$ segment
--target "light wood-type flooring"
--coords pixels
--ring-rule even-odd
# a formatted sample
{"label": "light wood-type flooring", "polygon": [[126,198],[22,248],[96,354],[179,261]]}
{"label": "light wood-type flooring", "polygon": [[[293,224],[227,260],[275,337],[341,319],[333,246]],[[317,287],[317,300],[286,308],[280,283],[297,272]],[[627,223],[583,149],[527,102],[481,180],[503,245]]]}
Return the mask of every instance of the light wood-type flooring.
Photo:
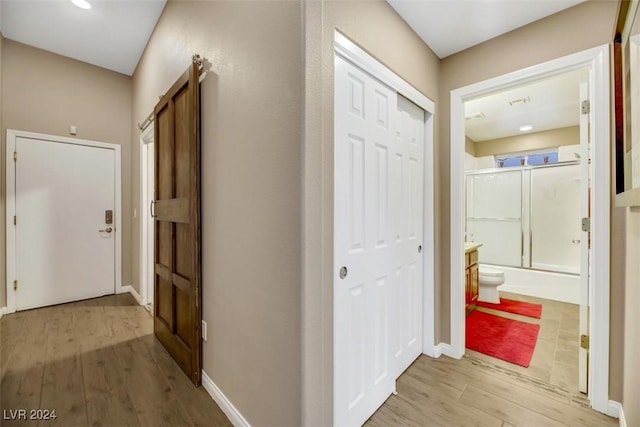
{"label": "light wood-type flooring", "polygon": [[505,317],[541,325],[536,347],[530,366],[526,368],[467,349],[464,357],[458,361],[443,356],[438,359],[421,356],[397,380],[397,395],[392,395],[367,423],[366,427],[415,426],[493,426],[497,427],[520,426],[542,427],[553,426],[597,427],[618,426],[618,420],[599,413],[589,408],[585,396],[578,392],[578,343],[579,309],[577,305],[521,295],[501,292],[501,297],[543,304],[541,320],[486,308],[476,309]]}
{"label": "light wood-type flooring", "polygon": [[[231,426],[230,422],[203,388],[195,388],[162,346],[154,337],[152,316],[127,293],[5,315],[1,320],[1,347],[0,370],[2,374],[0,424],[4,426],[102,426],[106,427],[137,426]],[[53,420],[6,420],[19,409],[26,409],[28,418],[31,410],[55,410],[57,418]]]}
{"label": "light wood-type flooring", "polygon": [[[57,419],[48,421],[0,420],[1,426],[176,426],[231,426],[230,422],[203,388],[195,388],[153,336],[151,317],[129,294],[122,294],[6,315],[0,321],[0,371],[2,378],[0,405],[3,419],[10,409],[56,409]],[[459,361],[444,357],[437,359],[421,356],[397,381],[397,395],[391,396],[366,424],[370,427],[413,426],[537,426],[617,426],[617,421],[589,409],[581,395],[475,357],[465,357]]]}

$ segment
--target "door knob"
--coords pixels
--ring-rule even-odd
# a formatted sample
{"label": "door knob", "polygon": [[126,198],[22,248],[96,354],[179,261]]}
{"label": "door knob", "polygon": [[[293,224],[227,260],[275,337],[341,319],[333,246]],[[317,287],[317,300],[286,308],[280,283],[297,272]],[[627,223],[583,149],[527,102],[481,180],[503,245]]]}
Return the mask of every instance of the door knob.
{"label": "door knob", "polygon": [[103,232],[110,233],[113,231],[111,227],[106,227],[108,228],[99,230],[99,232]]}
{"label": "door knob", "polygon": [[344,267],[341,267],[339,273],[339,277],[342,279],[346,278],[348,271],[346,266],[342,266]]}
{"label": "door knob", "polygon": [[422,251],[422,245],[419,245],[418,248],[418,253],[421,253]]}

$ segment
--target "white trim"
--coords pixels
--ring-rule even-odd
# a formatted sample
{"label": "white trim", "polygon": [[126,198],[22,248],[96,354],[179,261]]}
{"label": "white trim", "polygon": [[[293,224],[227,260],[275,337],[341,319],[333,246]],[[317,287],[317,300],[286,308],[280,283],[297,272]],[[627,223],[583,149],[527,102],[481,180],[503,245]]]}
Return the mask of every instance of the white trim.
{"label": "white trim", "polygon": [[624,417],[623,411],[622,408],[622,404],[616,401],[610,400],[608,403],[608,409],[606,413],[609,416],[615,418],[619,418],[620,420],[621,425],[622,425],[623,420],[626,426],[626,421],[624,421]]}
{"label": "white trim", "polygon": [[250,427],[250,424],[234,406],[231,402],[211,379],[203,369],[201,373],[202,381],[202,385],[212,398],[218,405],[229,419],[232,424],[236,427]]}
{"label": "white trim", "polygon": [[427,355],[432,357],[434,358],[438,358],[443,355],[449,356],[451,352],[451,348],[449,344],[440,342],[442,343],[440,343],[434,347],[434,351],[433,355]]}
{"label": "white trim", "polygon": [[335,53],[358,67],[415,103],[427,112],[433,114],[435,110],[435,103],[419,91],[354,43],[339,32],[335,30],[334,41]]}
{"label": "white trim", "polygon": [[0,318],[2,318],[2,316],[8,313],[7,307],[5,306],[0,308]]}
{"label": "white trim", "polygon": [[144,306],[143,301],[139,293],[130,285],[124,285],[126,286],[121,286],[118,292],[117,291],[118,294],[125,293],[129,293],[132,295],[139,305]]}
{"label": "white trim", "polygon": [[16,147],[16,138],[19,137],[52,141],[62,143],[102,148],[114,150],[115,160],[115,202],[115,216],[114,223],[115,253],[114,258],[115,274],[114,293],[122,293],[122,235],[121,192],[122,188],[121,181],[121,146],[116,144],[66,137],[36,133],[11,129],[7,129],[6,142],[6,205],[5,209],[6,231],[6,280],[7,312],[12,313],[16,311],[15,293],[11,285],[15,279],[16,250],[15,229],[13,223],[13,217],[15,213],[15,163],[12,158]]}
{"label": "white trim", "polygon": [[[593,142],[592,213],[592,259],[598,261],[593,263],[590,328],[591,332],[591,347],[589,371],[590,385],[589,399],[594,410],[606,413],[609,406],[609,286],[610,253],[609,238],[610,208],[610,114],[609,45],[604,45],[571,55],[467,86],[451,91],[451,189],[451,272],[450,283],[463,283],[464,231],[464,101],[493,92],[579,68],[590,67],[591,107],[591,138]],[[464,353],[464,299],[462,286],[451,286],[451,344],[453,357],[461,357]]]}
{"label": "white trim", "polygon": [[620,405],[618,409],[619,409],[619,426],[622,427],[627,427],[627,424],[626,419],[624,413],[623,407],[620,403],[619,405]]}
{"label": "white trim", "polygon": [[631,0],[628,8],[627,13],[623,27],[623,30],[621,36],[621,40],[626,44],[631,36],[630,32],[631,33],[634,21],[636,15],[636,11],[640,8],[640,1],[636,0]]}
{"label": "white trim", "polygon": [[346,37],[337,31],[334,31],[334,44],[335,54],[343,58],[413,102],[425,111],[424,154],[424,165],[423,248],[423,314],[423,353],[430,356],[435,354],[435,278],[434,201],[434,117],[435,103]]}
{"label": "white trim", "polygon": [[140,276],[140,283],[139,287],[142,298],[143,305],[147,305],[151,303],[147,290],[147,282],[149,273],[147,270],[148,263],[147,256],[148,253],[147,242],[148,219],[147,212],[148,207],[147,202],[148,198],[147,191],[148,187],[147,178],[148,153],[147,144],[154,142],[154,122],[150,122],[152,123],[140,134],[140,200],[138,213],[140,227],[140,252],[139,256]]}

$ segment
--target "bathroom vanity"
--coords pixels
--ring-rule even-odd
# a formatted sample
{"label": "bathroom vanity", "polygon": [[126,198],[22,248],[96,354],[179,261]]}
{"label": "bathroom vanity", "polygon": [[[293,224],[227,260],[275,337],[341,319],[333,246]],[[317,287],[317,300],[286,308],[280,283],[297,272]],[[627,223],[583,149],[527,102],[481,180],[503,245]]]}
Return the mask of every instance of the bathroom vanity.
{"label": "bathroom vanity", "polygon": [[474,242],[465,242],[465,268],[466,272],[465,277],[465,308],[467,314],[474,309],[478,296],[479,271],[478,258],[478,248],[483,244]]}

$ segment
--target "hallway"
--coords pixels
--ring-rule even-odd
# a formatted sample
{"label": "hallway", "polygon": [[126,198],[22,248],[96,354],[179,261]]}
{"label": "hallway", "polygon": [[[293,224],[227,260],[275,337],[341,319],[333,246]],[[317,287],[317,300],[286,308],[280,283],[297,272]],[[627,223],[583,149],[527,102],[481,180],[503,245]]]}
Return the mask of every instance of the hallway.
{"label": "hallway", "polygon": [[[128,294],[120,294],[6,315],[0,320],[2,385],[0,400],[3,416],[1,426],[172,426],[231,426],[230,422],[203,388],[195,388],[153,335],[152,317]],[[391,396],[365,425],[369,427],[416,426],[537,426],[616,426],[618,421],[587,408],[583,396],[472,357],[465,357],[458,362],[445,356],[437,359],[421,356],[397,379],[398,396]],[[56,410],[56,418],[48,421],[8,420],[18,409]]]}
{"label": "hallway", "polygon": [[[153,318],[128,294],[120,294],[6,315],[1,320],[1,346],[0,369],[2,380],[0,399],[3,416],[0,424],[4,426],[36,425],[83,426],[231,426],[230,422],[203,388],[195,388],[153,335]],[[28,419],[32,409],[55,411],[56,418],[48,421],[36,421],[10,418],[22,417],[15,410],[26,409]]]}

